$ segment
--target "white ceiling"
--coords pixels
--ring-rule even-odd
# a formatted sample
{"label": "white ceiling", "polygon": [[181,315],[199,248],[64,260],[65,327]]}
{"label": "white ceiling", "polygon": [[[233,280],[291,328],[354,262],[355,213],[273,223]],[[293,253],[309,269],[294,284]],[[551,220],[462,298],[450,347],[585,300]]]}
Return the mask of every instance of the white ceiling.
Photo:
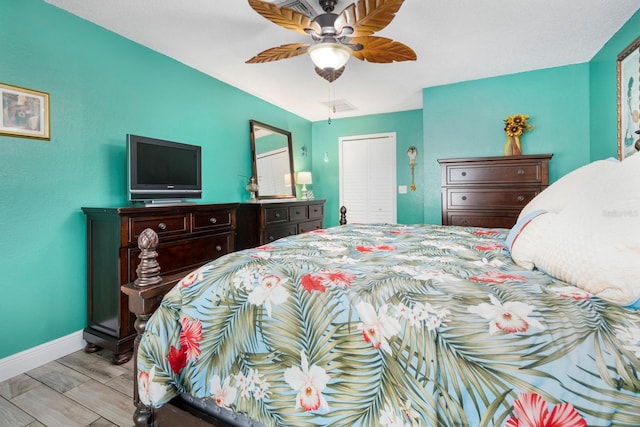
{"label": "white ceiling", "polygon": [[[331,85],[315,73],[309,55],[263,64],[245,64],[246,60],[265,49],[287,43],[310,41],[306,37],[273,24],[253,11],[246,0],[45,0],[50,3],[298,115],[312,121],[323,120],[329,116],[328,100],[343,100],[355,107],[353,111],[332,113],[333,118],[356,116],[422,108],[422,88],[457,82],[589,61],[640,7],[638,0],[406,0],[395,18],[387,28],[376,34],[402,42],[417,51],[417,61],[388,64],[365,63],[351,57],[343,75]],[[334,12],[339,12],[354,0],[340,0]],[[306,0],[318,10],[317,0]]]}

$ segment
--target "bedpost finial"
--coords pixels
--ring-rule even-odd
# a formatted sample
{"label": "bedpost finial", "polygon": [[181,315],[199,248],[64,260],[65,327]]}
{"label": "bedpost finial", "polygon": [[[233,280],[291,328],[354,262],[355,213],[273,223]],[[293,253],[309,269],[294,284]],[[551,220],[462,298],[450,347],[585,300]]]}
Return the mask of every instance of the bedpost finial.
{"label": "bedpost finial", "polygon": [[134,282],[136,286],[141,287],[158,284],[162,281],[160,274],[160,267],[157,261],[157,254],[156,249],[159,241],[158,236],[153,230],[148,228],[142,231],[138,239],[138,246],[141,251],[139,257],[141,261],[137,268],[136,267],[137,278]]}

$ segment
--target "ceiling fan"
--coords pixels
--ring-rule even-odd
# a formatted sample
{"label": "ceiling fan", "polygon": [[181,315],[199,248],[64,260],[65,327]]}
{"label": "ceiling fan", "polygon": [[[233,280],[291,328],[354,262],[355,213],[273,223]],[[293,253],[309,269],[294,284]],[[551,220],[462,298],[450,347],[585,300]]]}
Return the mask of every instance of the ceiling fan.
{"label": "ceiling fan", "polygon": [[344,73],[346,63],[352,55],[360,60],[376,63],[390,63],[396,61],[416,60],[417,56],[411,48],[401,43],[384,37],[374,36],[372,34],[383,29],[392,21],[404,0],[360,0],[347,6],[340,14],[332,13],[338,0],[319,0],[319,4],[324,12],[312,18],[295,10],[285,7],[280,7],[270,2],[259,0],[248,0],[249,4],[257,13],[276,24],[299,33],[311,36],[313,43],[290,43],[264,50],[245,63],[262,63],[295,57],[308,52],[315,65],[315,72],[331,83]]}

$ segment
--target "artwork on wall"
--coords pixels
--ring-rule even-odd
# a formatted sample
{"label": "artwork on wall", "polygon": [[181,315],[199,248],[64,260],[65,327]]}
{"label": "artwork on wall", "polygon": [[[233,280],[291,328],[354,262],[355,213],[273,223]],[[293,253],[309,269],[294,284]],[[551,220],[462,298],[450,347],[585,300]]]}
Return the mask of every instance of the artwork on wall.
{"label": "artwork on wall", "polygon": [[2,114],[0,118],[0,134],[22,137],[44,139],[50,140],[49,117],[50,113],[49,108],[49,94],[47,93],[9,85],[0,83],[0,98],[2,102]]}
{"label": "artwork on wall", "polygon": [[626,48],[618,55],[617,62],[618,120],[618,157],[621,160],[637,152],[634,146],[637,136],[636,131],[640,130],[640,37],[638,37]]}

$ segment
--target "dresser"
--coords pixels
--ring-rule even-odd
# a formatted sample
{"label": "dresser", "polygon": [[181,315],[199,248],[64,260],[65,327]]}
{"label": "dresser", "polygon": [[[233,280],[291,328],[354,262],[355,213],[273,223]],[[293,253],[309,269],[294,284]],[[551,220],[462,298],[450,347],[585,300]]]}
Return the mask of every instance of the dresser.
{"label": "dresser", "polygon": [[441,167],[442,225],[474,226],[494,228],[510,228],[516,223],[518,215],[524,206],[549,185],[548,166],[552,154],[509,156],[445,159],[438,160]]}
{"label": "dresser", "polygon": [[306,201],[268,202],[244,203],[239,205],[237,211],[237,220],[238,224],[236,236],[236,250],[251,248],[269,243],[280,238],[307,232],[323,228],[325,200],[308,200]]}
{"label": "dresser", "polygon": [[120,286],[135,280],[140,251],[137,246],[138,235],[146,228],[151,228],[158,234],[159,240],[157,252],[162,275],[170,275],[193,270],[211,260],[234,251],[237,203],[229,204],[211,204],[156,207],[82,208],[87,220],[87,263],[88,323],[82,334],[87,344],[84,351],[91,352],[104,348],[113,351],[113,363],[123,363],[130,359],[136,332],[134,328],[135,316],[129,312],[128,297],[121,291]]}

